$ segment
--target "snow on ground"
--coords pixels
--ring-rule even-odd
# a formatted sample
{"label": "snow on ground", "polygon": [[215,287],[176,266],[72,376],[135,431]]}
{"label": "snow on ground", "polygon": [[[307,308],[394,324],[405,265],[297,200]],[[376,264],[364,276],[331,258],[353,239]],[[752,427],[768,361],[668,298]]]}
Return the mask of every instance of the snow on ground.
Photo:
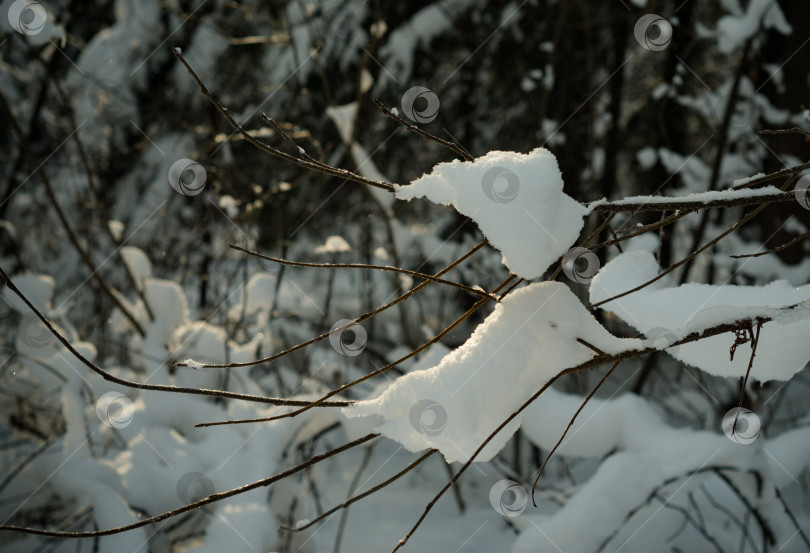
{"label": "snow on ground", "polygon": [[[795,287],[782,280],[762,286],[713,285],[692,283],[676,286],[666,277],[643,289],[600,306],[650,338],[664,338],[670,343],[689,333],[727,322],[758,316],[773,318],[775,309],[794,305],[810,300],[810,285]],[[810,360],[810,342],[806,338],[810,332],[810,321],[805,310],[801,310],[802,318],[780,319],[763,325],[750,377],[761,382],[772,380],[788,380]],[[657,276],[660,269],[652,254],[644,251],[630,251],[620,255],[604,266],[591,282],[590,301],[596,303],[636,287]],[[728,333],[675,347],[666,351],[676,358],[716,376],[744,376],[749,362],[750,345],[741,346],[731,361],[729,350],[735,338]]]}
{"label": "snow on ground", "polygon": [[[666,423],[662,413],[645,399],[631,393],[609,399],[592,399],[583,410],[558,451],[558,455],[605,459],[562,508],[550,514],[527,511],[528,516],[522,523],[523,530],[513,549],[513,553],[528,553],[553,545],[567,553],[592,552],[616,529],[623,527],[625,518],[665,482],[674,479],[671,487],[658,493],[672,505],[706,501],[699,493],[689,497],[701,486],[720,499],[729,493],[729,488],[710,473],[689,477],[692,471],[715,466],[734,467],[727,474],[732,477],[749,469],[758,471],[765,479],[779,486],[788,485],[793,474],[797,475],[807,468],[810,427],[792,430],[770,440],[761,438],[751,443],[736,443],[719,431],[719,421],[715,431],[697,431],[691,428],[675,428]],[[527,409],[522,428],[527,437],[546,451],[553,447],[584,398],[580,396],[562,393],[552,387]],[[611,543],[607,551],[652,551],[660,548],[660,536],[673,533],[683,521],[673,511],[660,509],[660,500],[636,515]],[[711,527],[717,530],[725,527],[716,511],[706,515],[715,518]],[[722,504],[733,511],[742,508],[737,500],[731,497]],[[733,541],[734,529],[715,536]],[[588,521],[588,532],[577,531],[583,520]],[[742,487],[745,494],[756,494],[755,488]],[[700,535],[695,535],[696,547],[703,547]],[[767,494],[760,502],[775,501]]]}
{"label": "snow on ground", "polygon": [[455,161],[436,165],[432,171],[407,185],[396,187],[396,197],[405,200],[423,197],[441,205],[451,205],[460,213],[473,219],[493,246],[502,252],[503,262],[511,271],[520,276],[529,279],[541,276],[550,265],[568,251],[578,237],[583,225],[583,216],[588,212],[584,207],[563,192],[563,181],[556,159],[547,149],[538,148],[527,154],[513,152],[493,151],[471,162]]}
{"label": "snow on ground", "polygon": [[[640,346],[639,340],[613,338],[589,313],[566,285],[554,282],[533,284],[509,294],[475,331],[464,345],[450,353],[432,368],[413,372],[399,378],[378,397],[343,409],[347,418],[371,417],[378,431],[413,451],[429,448],[438,448],[449,462],[466,461],[491,432],[534,393],[562,370],[582,363],[594,357],[595,352],[575,341],[580,337],[605,352],[614,353]],[[520,424],[519,417],[500,432],[477,457],[480,462],[490,459],[501,449]]]}

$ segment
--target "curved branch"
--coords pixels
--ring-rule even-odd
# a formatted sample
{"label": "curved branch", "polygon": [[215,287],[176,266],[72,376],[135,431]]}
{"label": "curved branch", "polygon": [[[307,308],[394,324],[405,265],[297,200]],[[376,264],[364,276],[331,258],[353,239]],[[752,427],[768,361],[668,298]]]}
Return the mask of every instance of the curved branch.
{"label": "curved branch", "polygon": [[116,534],[150,525],[215,502],[223,500],[258,488],[267,486],[301,471],[321,461],[376,438],[380,434],[369,434],[365,436],[322,454],[315,456],[296,466],[272,476],[241,487],[235,488],[225,492],[211,494],[207,497],[182,507],[147,518],[131,524],[109,529],[87,532],[78,532],[46,530],[6,525],[0,525],[0,530],[11,531],[37,535],[67,538],[84,538],[99,537]]}
{"label": "curved branch", "polygon": [[[390,302],[363,314],[346,324],[291,347],[285,350],[267,357],[256,360],[244,362],[234,362],[226,364],[204,364],[200,366],[207,368],[227,368],[251,366],[270,362],[303,348],[327,338],[333,334],[339,333],[353,325],[368,319],[385,310],[407,299],[432,282],[428,280],[421,283]],[[458,259],[434,275],[434,277],[438,277],[452,269],[488,243],[485,239]],[[178,362],[173,366],[186,366],[183,362]]]}
{"label": "curved branch", "polygon": [[[146,384],[126,380],[115,376],[106,371],[79,353],[74,347],[30,301],[14,284],[4,270],[0,266],[0,273],[10,290],[16,294],[31,310],[66,349],[87,367],[108,381],[128,387],[138,389],[208,396],[242,400],[275,405],[298,406],[311,406],[311,402],[300,400],[291,400],[245,394],[216,390],[179,387],[175,386]],[[333,407],[342,407],[352,404],[352,401],[335,401],[327,403],[322,402],[318,405]]]}
{"label": "curved branch", "polygon": [[298,267],[307,267],[328,269],[349,268],[368,269],[395,272],[454,287],[475,295],[485,297],[494,301],[498,301],[498,299],[488,294],[483,290],[474,288],[457,282],[447,280],[428,274],[393,266],[352,263],[319,263],[295,261],[264,255],[232,244],[228,246],[233,249],[261,259],[275,262],[281,264]]}
{"label": "curved branch", "polygon": [[[408,532],[398,543],[391,552],[394,553],[404,546],[425,519],[434,506],[443,495],[461,476],[471,465],[484,448],[511,422],[522,412],[532,404],[539,396],[555,382],[564,375],[589,369],[604,364],[642,356],[658,350],[655,346],[637,350],[628,350],[618,354],[597,356],[579,365],[561,371],[547,382],[514,412],[495,428],[451,479],[431,500],[420,517]],[[699,332],[693,332],[682,339],[667,346],[663,349],[696,341],[740,329],[752,323],[751,319],[743,319],[734,322],[718,325]],[[764,323],[773,319],[767,318],[757,318],[756,321]],[[783,309],[789,309],[795,306],[789,306]]]}
{"label": "curved branch", "polygon": [[[285,414],[259,419],[236,420],[197,424],[195,427],[202,427],[259,422],[266,422],[288,418],[292,418],[312,408],[323,404],[325,400],[369,379],[379,375],[416,355],[438,341],[488,301],[484,298],[479,300],[469,309],[441,332],[417,348],[397,360],[344,385],[332,390],[317,400],[304,407]],[[496,288],[493,293],[507,285],[515,276],[511,275]]]}
{"label": "curved branch", "polygon": [[190,66],[178,48],[172,48],[173,53],[186,68],[190,74],[200,87],[201,91],[212,103],[216,109],[236,131],[240,133],[246,141],[263,151],[269,154],[295,164],[303,168],[314,171],[379,188],[390,192],[394,192],[394,186],[389,183],[366,178],[347,170],[334,167],[302,157],[295,157],[262,142],[254,137],[235,121],[226,108],[219,102]]}
{"label": "curved branch", "polygon": [[280,528],[287,531],[294,532],[299,532],[307,529],[341,509],[343,509],[360,500],[386,487],[415,468],[439,450],[432,449],[411,463],[399,472],[383,482],[367,491],[355,496],[341,504],[336,506],[304,525],[294,528],[282,526]]}

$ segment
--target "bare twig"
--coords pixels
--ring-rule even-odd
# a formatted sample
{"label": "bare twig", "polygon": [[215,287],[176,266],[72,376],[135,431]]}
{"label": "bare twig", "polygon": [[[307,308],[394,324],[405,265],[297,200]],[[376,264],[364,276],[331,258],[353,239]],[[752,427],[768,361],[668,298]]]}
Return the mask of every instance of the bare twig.
{"label": "bare twig", "polygon": [[534,507],[537,506],[534,496],[536,487],[542,475],[547,464],[562,443],[580,413],[602,385],[618,366],[621,361],[616,361],[583,401],[570,420],[567,426],[557,442],[546,457],[531,487],[531,496]]}
{"label": "bare twig", "polygon": [[[749,335],[751,346],[751,353],[748,365],[741,389],[739,401],[731,431],[732,437],[735,433],[738,420],[742,409],[742,405],[748,380],[752,367],[758,344],[759,337],[762,324],[758,321],[756,321],[756,328],[755,332],[750,326],[746,331]],[[732,355],[736,345],[736,341],[732,348]]]}
{"label": "bare twig", "polygon": [[[205,427],[222,425],[273,421],[297,416],[313,407],[320,405],[326,400],[348,389],[369,379],[379,375],[418,354],[440,340],[473,313],[487,302],[488,298],[482,298],[463,314],[447,327],[432,338],[399,359],[346,384],[332,390],[308,405],[285,414],[259,419],[248,419],[197,424],[196,427]],[[501,288],[507,285],[515,276],[510,276],[497,287],[492,293],[496,292]]]}
{"label": "bare twig", "polygon": [[67,538],[79,538],[98,537],[116,534],[150,525],[187,512],[261,487],[265,487],[295,474],[331,457],[376,438],[380,434],[369,434],[322,454],[314,456],[294,467],[253,483],[223,492],[211,494],[207,497],[179,508],[150,517],[131,524],[109,529],[86,532],[76,532],[38,529],[6,525],[0,525],[0,530],[20,532],[29,534]]}
{"label": "bare twig", "polygon": [[475,159],[466,152],[458,145],[454,142],[440,138],[408,122],[391,111],[377,98],[373,98],[374,105],[387,116],[391,118],[407,129],[430,141],[437,143],[450,150],[466,161],[472,161]]}
{"label": "bare twig", "polygon": [[[108,381],[128,387],[137,389],[189,394],[240,400],[277,405],[296,406],[312,406],[311,402],[300,400],[292,400],[243,394],[217,390],[188,388],[174,386],[146,384],[126,380],[113,375],[96,365],[80,353],[29,300],[14,284],[4,270],[0,266],[0,273],[10,290],[16,294],[31,310],[65,348],[87,367]],[[335,401],[327,403],[319,403],[319,405],[333,407],[342,407],[354,403],[350,401]]]}
{"label": "bare twig", "polygon": [[758,257],[773,253],[775,253],[788,248],[804,240],[810,236],[810,230],[784,244],[780,246],[761,252],[749,254],[733,255],[729,257],[736,259]]}
{"label": "bare twig", "polygon": [[810,141],[810,133],[798,127],[793,127],[788,129],[767,129],[758,131],[759,134],[766,135],[798,134],[802,135],[806,141]]}
{"label": "bare twig", "polygon": [[[426,280],[397,298],[371,311],[367,312],[352,320],[351,322],[291,347],[283,351],[261,359],[244,362],[236,362],[225,364],[206,364],[201,366],[208,368],[222,368],[251,366],[270,362],[298,350],[325,339],[334,334],[339,333],[351,326],[366,320],[387,309],[407,299],[432,282],[430,280]],[[433,276],[437,278],[444,274],[465,260],[489,242],[485,240],[475,246],[468,252]],[[176,363],[175,366],[186,366],[182,363]]]}
{"label": "bare twig", "polygon": [[309,267],[327,269],[352,268],[377,270],[395,272],[415,277],[458,288],[468,293],[488,298],[494,301],[499,301],[497,298],[488,294],[482,289],[474,288],[454,281],[450,281],[431,275],[425,273],[392,266],[352,263],[318,263],[295,261],[264,255],[257,252],[248,250],[235,245],[230,245],[231,248],[256,257],[281,264],[298,267]]}
{"label": "bare twig", "polygon": [[354,503],[386,487],[415,468],[439,450],[432,449],[427,452],[407,466],[402,470],[378,485],[373,487],[367,491],[355,496],[343,503],[334,507],[306,524],[295,528],[291,528],[282,526],[281,529],[292,532],[299,532],[307,529],[330,516],[337,511],[345,508]]}
{"label": "bare twig", "polygon": [[366,178],[347,170],[334,167],[319,162],[315,162],[285,153],[264,143],[250,135],[240,124],[235,121],[228,111],[216,98],[197,75],[183,56],[178,48],[172,50],[174,54],[186,68],[190,74],[200,87],[201,91],[212,103],[217,110],[227,121],[231,126],[243,136],[246,141],[265,152],[306,169],[323,173],[333,176],[379,188],[390,192],[394,192],[394,186],[388,183]]}

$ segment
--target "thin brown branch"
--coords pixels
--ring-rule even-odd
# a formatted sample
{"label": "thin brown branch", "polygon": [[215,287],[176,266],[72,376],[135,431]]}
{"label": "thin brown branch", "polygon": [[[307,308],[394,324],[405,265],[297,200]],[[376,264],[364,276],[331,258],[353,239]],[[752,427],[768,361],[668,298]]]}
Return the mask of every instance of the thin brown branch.
{"label": "thin brown branch", "polygon": [[[0,275],[5,281],[9,289],[17,295],[40,320],[64,347],[88,368],[103,377],[105,380],[131,388],[138,389],[226,398],[276,405],[297,406],[312,406],[311,402],[300,400],[292,400],[243,394],[218,390],[189,388],[173,386],[148,384],[130,381],[114,376],[85,357],[77,350],[30,301],[14,284],[1,266]],[[342,407],[352,404],[352,401],[335,401],[326,403],[318,403],[325,407]]]}
{"label": "thin brown branch", "polygon": [[759,134],[766,135],[775,135],[794,134],[798,134],[802,135],[805,139],[805,141],[810,141],[810,133],[798,127],[794,127],[787,129],[767,129],[758,131]]}
{"label": "thin brown branch", "polygon": [[[208,368],[227,368],[251,366],[270,362],[325,339],[334,334],[339,333],[351,326],[368,319],[404,301],[432,282],[428,280],[423,282],[391,301],[371,311],[367,312],[352,320],[351,322],[291,347],[283,351],[264,358],[245,362],[234,362],[226,364],[206,364],[201,366]],[[439,277],[458,265],[488,243],[485,239],[469,251],[449,265],[435,274],[434,277]],[[182,363],[176,363],[175,366],[186,366]]]}
{"label": "thin brown branch", "polygon": [[[742,385],[737,409],[731,431],[732,437],[735,433],[745,394],[745,392],[755,356],[762,324],[758,321],[755,324],[756,328],[755,332],[751,326],[746,331],[749,335],[751,347],[751,352],[747,368]],[[732,356],[736,343],[735,341],[735,345],[732,346]]]}
{"label": "thin brown branch", "polygon": [[788,248],[804,240],[810,236],[810,230],[784,244],[780,246],[761,252],[750,254],[732,255],[729,257],[736,259],[758,257],[773,253],[775,253]]}
{"label": "thin brown branch", "polygon": [[304,525],[294,528],[281,526],[281,529],[292,532],[299,532],[307,529],[339,510],[347,507],[353,503],[358,501],[386,487],[415,468],[439,450],[433,449],[427,452],[407,466],[402,470],[383,482],[335,507],[325,512],[313,520]]}
{"label": "thin brown branch", "polygon": [[153,524],[181,514],[261,487],[265,487],[308,468],[326,459],[376,438],[380,434],[369,434],[322,454],[314,456],[298,465],[275,475],[250,484],[223,492],[212,494],[205,498],[182,507],[147,518],[131,524],[109,529],[87,532],[77,532],[39,529],[6,525],[0,525],[0,530],[19,532],[29,534],[67,538],[83,538],[98,537],[116,534],[132,530]]}
{"label": "thin brown branch", "polygon": [[497,297],[492,296],[483,290],[475,288],[456,282],[447,280],[428,274],[393,266],[353,263],[319,263],[295,261],[269,256],[234,245],[230,245],[231,248],[259,258],[281,264],[298,267],[308,267],[326,269],[353,268],[377,270],[391,272],[395,272],[454,287],[474,295],[481,296],[495,301],[499,301]]}
{"label": "thin brown branch", "polygon": [[305,149],[298,144],[278,125],[276,121],[269,117],[265,112],[261,111],[260,113],[260,117],[278,133],[282,138],[285,141],[293,147],[298,155],[304,159],[314,164],[320,164],[321,162],[311,157],[305,150]]}
{"label": "thin brown branch", "polygon": [[543,473],[546,466],[565,438],[572,427],[578,416],[598,390],[607,379],[619,365],[621,361],[616,361],[600,380],[581,404],[570,420],[564,431],[554,446],[548,454],[540,468],[531,488],[531,497],[533,505],[537,507],[534,495],[539,480]]}
{"label": "thin brown branch", "polygon": [[311,161],[288,154],[270,146],[253,137],[240,124],[235,121],[228,111],[216,98],[194,71],[178,49],[174,48],[173,53],[187,69],[200,88],[202,93],[210,100],[216,109],[236,131],[240,133],[246,141],[263,151],[269,154],[295,164],[303,168],[352,181],[383,189],[389,192],[393,192],[395,188],[392,184],[363,177],[350,171]]}
{"label": "thin brown branch", "polygon": [[[473,313],[486,303],[488,299],[482,298],[463,314],[447,327],[432,338],[399,359],[346,384],[332,390],[308,405],[285,414],[261,419],[223,421],[211,423],[202,423],[194,426],[201,427],[258,422],[264,422],[295,417],[308,410],[319,405],[324,401],[348,389],[385,372],[423,351],[440,340]],[[504,287],[513,279],[515,275],[511,275],[492,292],[494,293]]]}
{"label": "thin brown branch", "polygon": [[425,131],[419,127],[408,122],[391,111],[377,98],[372,98],[373,101],[377,108],[385,114],[407,129],[430,141],[432,141],[452,151],[466,161],[472,161],[475,159],[462,149],[459,145],[452,141],[445,140]]}

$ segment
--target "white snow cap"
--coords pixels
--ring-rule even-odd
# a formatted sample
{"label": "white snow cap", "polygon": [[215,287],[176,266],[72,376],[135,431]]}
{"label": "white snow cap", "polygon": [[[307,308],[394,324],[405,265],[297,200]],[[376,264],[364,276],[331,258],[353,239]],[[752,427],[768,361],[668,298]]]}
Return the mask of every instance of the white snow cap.
{"label": "white snow cap", "polygon": [[438,164],[431,172],[405,186],[396,186],[396,198],[406,200],[424,196],[435,203],[452,206],[460,213],[473,219],[493,246],[502,252],[503,263],[516,275],[529,279],[541,276],[551,264],[568,251],[577,239],[582,228],[587,209],[564,193],[562,177],[554,154],[543,148],[538,148],[527,154],[501,151],[493,151],[470,162],[456,161]]}
{"label": "white snow cap", "polygon": [[[556,282],[534,283],[509,294],[474,332],[465,344],[445,356],[437,365],[401,376],[376,398],[359,402],[342,410],[347,418],[370,417],[376,426],[375,430],[415,451],[431,447],[439,449],[448,462],[466,461],[495,429],[553,377],[563,370],[583,363],[596,355],[592,350],[576,341],[580,337],[608,354],[642,346],[640,340],[616,338],[607,332],[564,284]],[[522,419],[519,415],[486,446],[475,460],[488,461],[501,449],[519,426]]]}
{"label": "white snow cap", "polygon": [[[601,306],[653,340],[658,337],[672,342],[692,332],[748,318],[769,317],[775,320],[762,326],[750,378],[763,382],[771,380],[788,380],[810,360],[810,321],[806,307],[788,310],[780,309],[810,300],[810,285],[795,287],[782,280],[763,286],[714,285],[692,283],[676,286],[665,277],[650,286]],[[734,342],[734,335],[727,333],[665,350],[673,357],[715,376],[741,377],[745,375],[750,357],[750,343],[737,348],[734,358],[730,360],[729,349]],[[630,251],[618,256],[603,267],[591,282],[590,301],[595,303],[639,286],[658,275],[660,269],[653,255],[646,251]]]}
{"label": "white snow cap", "polygon": [[338,253],[350,251],[351,247],[345,239],[337,235],[332,235],[327,238],[325,243],[316,247],[314,251],[316,254],[331,253]]}

